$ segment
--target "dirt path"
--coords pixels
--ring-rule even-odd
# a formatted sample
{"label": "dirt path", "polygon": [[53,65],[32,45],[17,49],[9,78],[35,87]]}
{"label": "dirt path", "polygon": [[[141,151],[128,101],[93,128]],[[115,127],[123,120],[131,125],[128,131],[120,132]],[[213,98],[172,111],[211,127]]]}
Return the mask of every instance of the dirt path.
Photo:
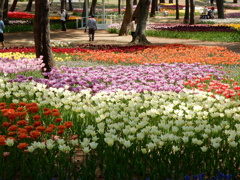
{"label": "dirt path", "polygon": [[[107,44],[111,45],[113,44],[124,45],[128,45],[131,40],[131,36],[130,35],[126,36],[119,36],[116,34],[111,34],[109,33],[105,30],[100,30],[96,31],[95,40],[96,41],[90,42],[88,40],[88,36],[83,30],[75,29],[70,29],[66,31],[68,32],[63,32],[59,30],[53,31],[52,30],[50,34],[51,40],[60,41],[71,42],[71,46],[75,46],[78,44],[98,44],[96,45]],[[240,43],[236,42],[237,43],[215,42],[203,41],[184,39],[175,39],[165,38],[151,37],[147,37],[147,38],[153,45],[176,44],[194,45],[199,46],[217,46],[226,47],[227,49],[237,53],[240,53]],[[30,42],[34,40],[33,33],[31,32],[23,32],[19,33],[5,33],[5,41],[6,47],[17,47],[22,46],[26,47],[33,46]]]}

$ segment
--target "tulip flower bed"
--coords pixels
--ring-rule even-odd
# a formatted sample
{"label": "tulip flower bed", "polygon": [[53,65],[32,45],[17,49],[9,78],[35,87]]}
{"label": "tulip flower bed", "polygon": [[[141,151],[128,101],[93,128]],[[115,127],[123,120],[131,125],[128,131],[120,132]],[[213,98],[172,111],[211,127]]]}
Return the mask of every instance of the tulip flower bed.
{"label": "tulip flower bed", "polygon": [[21,73],[26,73],[29,75],[30,72],[33,72],[34,75],[34,71],[40,71],[44,66],[43,62],[42,57],[38,59],[34,58],[30,59],[26,58],[15,59],[14,57],[10,58],[1,58],[0,61],[0,72],[1,76],[7,76],[9,73],[11,76]]}
{"label": "tulip flower bed", "polygon": [[237,30],[228,26],[218,25],[219,26],[205,25],[201,25],[199,24],[195,25],[177,24],[150,24],[147,29],[150,30],[163,30],[172,31],[176,31],[187,32],[185,31],[194,32],[237,32]]}
{"label": "tulip flower bed", "polygon": [[[195,25],[180,24],[172,23],[161,23],[157,24],[148,24],[147,26],[146,35],[149,36],[162,37],[171,38],[175,38],[192,39],[209,41],[230,42],[239,42],[240,38],[238,28],[238,24],[234,23],[230,24],[212,25],[201,24]],[[109,25],[109,27],[108,32],[113,33],[119,33],[119,30],[121,26],[119,24],[115,23],[116,24]],[[208,21],[216,21],[209,19],[205,19]],[[203,23],[205,20],[202,21]]]}
{"label": "tulip flower bed", "polygon": [[25,12],[8,12],[8,17],[14,19],[34,19],[34,14],[27,13]]}
{"label": "tulip flower bed", "polygon": [[240,9],[240,5],[238,4],[224,4],[224,8],[229,9]]}
{"label": "tulip flower bed", "polygon": [[[2,163],[0,165],[0,174],[3,179],[19,179],[17,178],[26,179],[52,179],[53,175],[57,173],[59,178],[63,180],[66,176],[70,176],[69,172],[62,171],[62,168],[74,168],[74,163],[65,163],[66,160],[70,160],[74,155],[74,151],[78,144],[77,135],[72,134],[71,129],[73,125],[72,121],[63,122],[58,109],[51,109],[45,108],[41,109],[36,103],[29,103],[21,102],[17,104],[11,103],[8,108],[7,103],[0,103],[1,112],[0,117],[1,128],[0,143],[1,147],[0,151],[1,155],[0,158]],[[70,177],[75,177],[72,173]],[[18,172],[22,174],[17,175]]]}
{"label": "tulip flower bed", "polygon": [[[176,4],[172,4],[160,3],[160,8],[168,9],[175,10],[176,10]],[[185,6],[186,5],[179,5],[179,10],[183,9]]]}
{"label": "tulip flower bed", "polygon": [[[81,45],[76,48],[52,48],[59,53],[64,52],[78,58],[73,67],[71,61],[66,60],[66,66],[60,65],[47,74],[49,79],[36,78],[13,72],[18,78],[11,78],[10,74],[0,77],[0,155],[0,179],[50,179],[55,178],[64,179],[93,179],[98,178],[104,180],[121,179],[177,179],[207,179],[214,178],[237,179],[240,174],[239,170],[240,164],[239,151],[240,147],[240,87],[237,81],[232,78],[230,72],[224,71],[225,66],[239,69],[239,55],[219,47],[201,47],[178,45],[152,46],[105,46]],[[14,51],[27,52],[30,48],[21,48]],[[89,62],[88,66],[81,66],[83,62]],[[6,55],[10,53],[1,53],[1,57]],[[24,59],[25,53],[21,53]]]}
{"label": "tulip flower bed", "polygon": [[225,18],[239,18],[240,17],[240,13],[229,13],[225,15]]}

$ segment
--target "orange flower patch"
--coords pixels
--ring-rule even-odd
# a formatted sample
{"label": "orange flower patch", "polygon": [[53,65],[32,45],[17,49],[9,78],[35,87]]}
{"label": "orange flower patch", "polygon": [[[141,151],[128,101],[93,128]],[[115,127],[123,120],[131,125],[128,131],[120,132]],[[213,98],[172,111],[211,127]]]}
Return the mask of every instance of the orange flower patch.
{"label": "orange flower patch", "polygon": [[17,125],[11,125],[8,129],[8,131],[16,131],[18,127]]}
{"label": "orange flower patch", "polygon": [[16,123],[19,125],[26,126],[28,123],[29,122],[25,120],[21,120]]}
{"label": "orange flower patch", "polygon": [[28,144],[26,143],[19,143],[19,145],[17,146],[19,149],[23,149],[27,148]]}
{"label": "orange flower patch", "polygon": [[43,126],[39,126],[35,129],[39,131],[44,131],[45,129],[45,127]]}
{"label": "orange flower patch", "polygon": [[47,127],[45,130],[45,132],[49,133],[53,132],[54,129],[51,127]]}
{"label": "orange flower patch", "polygon": [[2,135],[0,135],[0,145],[6,145],[5,140],[6,140],[6,136]]}
{"label": "orange flower patch", "polygon": [[64,126],[68,127],[66,128],[71,128],[73,125],[72,121],[68,121],[64,123]]}
{"label": "orange flower patch", "polygon": [[41,136],[41,132],[36,130],[33,131],[32,132],[31,130],[30,135],[32,139],[36,139]]}
{"label": "orange flower patch", "polygon": [[3,122],[2,126],[3,125],[4,127],[8,127],[12,124],[9,122]]}
{"label": "orange flower patch", "polygon": [[0,109],[5,109],[6,107],[6,103],[2,102],[4,103],[0,103]]}
{"label": "orange flower patch", "polygon": [[[14,109],[8,109],[6,103],[0,103],[0,106],[4,109],[1,109],[2,117],[4,114],[4,120],[3,118],[1,133],[5,134],[0,136],[0,145],[6,145],[5,141],[8,137],[14,139],[14,141],[19,143],[17,147],[24,150],[24,152],[28,152],[25,149],[28,145],[37,140],[41,142],[46,142],[47,139],[52,138],[58,135],[59,137],[65,134],[65,128],[71,128],[73,125],[72,121],[62,122],[61,114],[58,109],[54,109],[44,108],[44,112],[38,110],[41,110],[36,103],[26,103],[22,102],[17,105],[12,103],[10,106]],[[71,139],[72,135],[69,131],[67,139]],[[13,117],[18,118],[16,121],[12,121]],[[42,116],[46,114],[48,116]],[[26,119],[21,119],[24,118]]]}
{"label": "orange flower patch", "polygon": [[[226,64],[231,65],[236,64],[240,64],[240,55],[231,51],[229,51],[224,47],[217,47],[219,46],[211,47],[199,46],[176,44],[172,44],[170,45],[154,46],[150,46],[140,51],[125,53],[127,52],[118,52],[114,49],[111,53],[111,50],[96,50],[80,51],[70,54],[77,58],[87,62],[103,62],[117,64],[142,64],[149,63],[147,64],[160,63],[195,63],[197,62],[201,64]],[[131,46],[128,47],[131,48]]]}
{"label": "orange flower patch", "polygon": [[33,120],[37,120],[41,119],[41,116],[39,115],[34,115],[33,118]]}

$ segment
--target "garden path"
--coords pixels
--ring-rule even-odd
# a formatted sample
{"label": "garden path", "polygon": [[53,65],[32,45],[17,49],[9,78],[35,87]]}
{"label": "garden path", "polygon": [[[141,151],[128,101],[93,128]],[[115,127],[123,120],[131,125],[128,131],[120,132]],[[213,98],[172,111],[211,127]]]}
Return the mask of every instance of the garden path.
{"label": "garden path", "polygon": [[[51,31],[50,34],[51,40],[60,41],[71,42],[71,46],[77,46],[77,44],[84,44],[107,45],[128,45],[131,40],[131,35],[123,36],[119,36],[116,34],[112,34],[107,32],[107,30],[100,30],[96,31],[95,40],[95,41],[88,42],[88,37],[87,33],[84,33],[84,30],[76,29],[69,29],[65,32],[59,30]],[[231,43],[223,42],[214,42],[204,41],[185,39],[175,39],[167,38],[151,37],[147,37],[147,38],[152,44],[153,45],[176,44],[180,44],[200,46],[217,46],[226,47],[227,49],[237,53],[240,53],[240,43],[238,42]],[[34,40],[33,32],[21,32],[19,33],[5,33],[5,41],[6,47],[17,47],[22,46],[26,47],[33,46],[30,42]]]}

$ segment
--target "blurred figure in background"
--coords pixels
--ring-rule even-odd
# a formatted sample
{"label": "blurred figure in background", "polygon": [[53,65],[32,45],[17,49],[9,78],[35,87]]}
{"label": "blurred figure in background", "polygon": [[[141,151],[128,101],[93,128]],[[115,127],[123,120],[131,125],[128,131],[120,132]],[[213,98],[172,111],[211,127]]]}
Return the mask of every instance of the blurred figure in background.
{"label": "blurred figure in background", "polygon": [[94,38],[95,32],[97,29],[97,24],[95,18],[94,20],[94,15],[91,15],[90,20],[89,18],[85,28],[85,33],[87,29],[88,26],[89,30],[88,32],[89,36],[89,41],[94,41]]}
{"label": "blurred figure in background", "polygon": [[136,21],[136,17],[134,17],[136,16],[132,17],[132,21],[130,23],[130,28],[132,39],[133,40],[135,35],[137,23]]}
{"label": "blurred figure in background", "polygon": [[5,25],[3,21],[2,20],[2,15],[0,15],[0,41],[2,45],[2,49],[5,49],[4,44],[4,37],[3,30],[5,27]]}
{"label": "blurred figure in background", "polygon": [[203,10],[203,19],[208,19],[208,8],[206,4]]}
{"label": "blurred figure in background", "polygon": [[61,13],[59,13],[61,16],[61,21],[62,27],[61,31],[66,31],[66,10],[63,8],[61,8]]}

